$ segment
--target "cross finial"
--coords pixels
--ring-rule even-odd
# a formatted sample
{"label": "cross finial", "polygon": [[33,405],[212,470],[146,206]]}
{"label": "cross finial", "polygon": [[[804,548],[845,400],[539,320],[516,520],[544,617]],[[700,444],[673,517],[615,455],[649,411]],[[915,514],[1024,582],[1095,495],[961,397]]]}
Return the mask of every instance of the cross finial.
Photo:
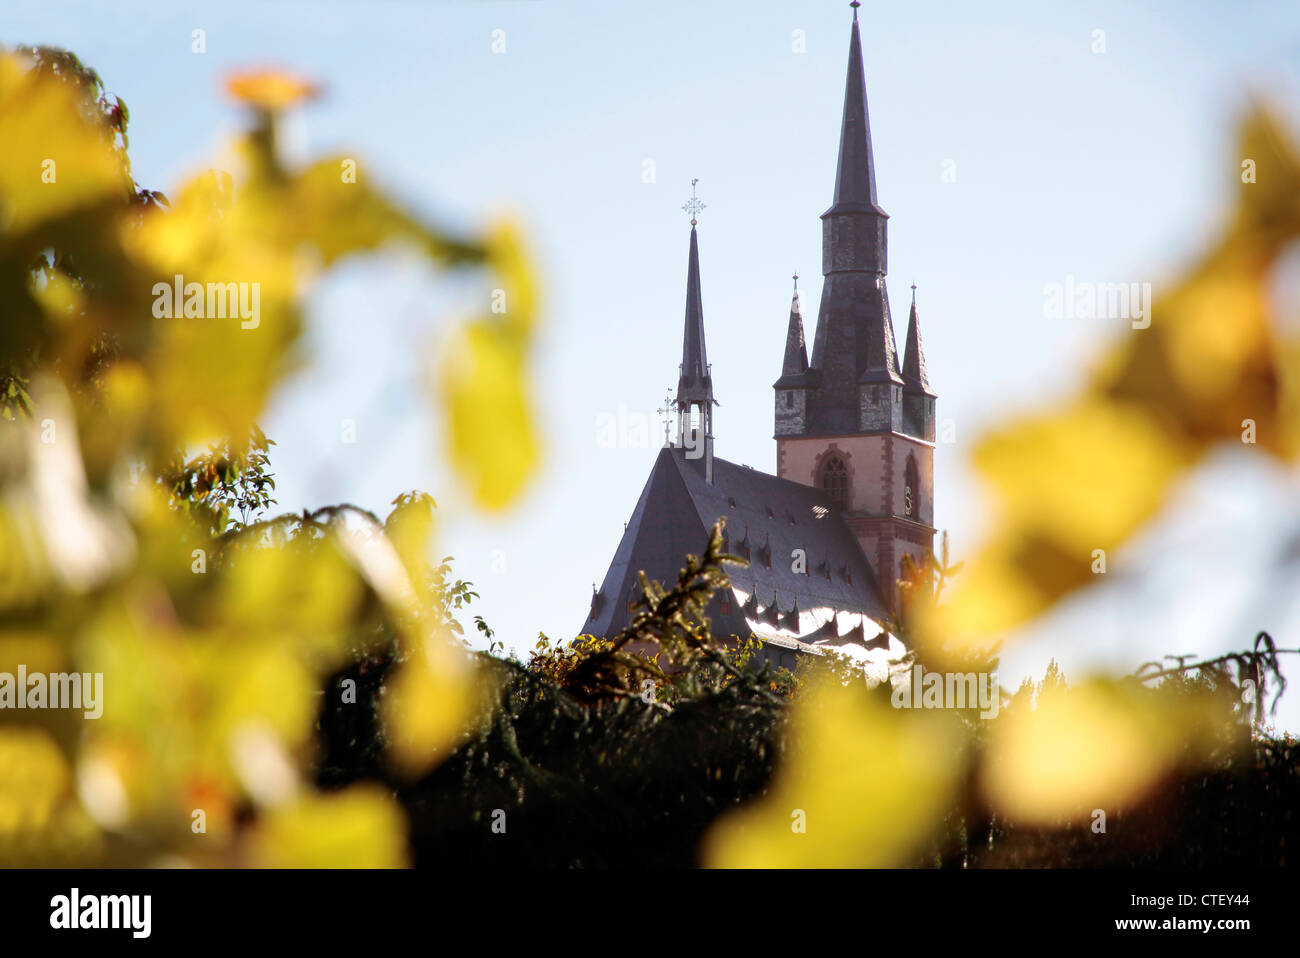
{"label": "cross finial", "polygon": [[797,282],[799,277],[796,271],[793,275],[794,287],[794,291],[797,295]]}
{"label": "cross finial", "polygon": [[698,213],[705,209],[706,205],[699,201],[696,195],[696,185],[698,182],[698,178],[691,179],[692,195],[685,205],[681,209],[691,215],[691,225],[695,227]]}
{"label": "cross finial", "polygon": [[668,447],[671,443],[670,438],[670,416],[672,409],[671,389],[667,389],[665,399],[664,406],[656,411],[661,414],[663,420],[664,432],[664,445]]}
{"label": "cross finial", "polygon": [[850,5],[853,9],[853,15],[855,22],[857,19],[857,14],[858,8],[860,4],[859,0],[852,0]]}

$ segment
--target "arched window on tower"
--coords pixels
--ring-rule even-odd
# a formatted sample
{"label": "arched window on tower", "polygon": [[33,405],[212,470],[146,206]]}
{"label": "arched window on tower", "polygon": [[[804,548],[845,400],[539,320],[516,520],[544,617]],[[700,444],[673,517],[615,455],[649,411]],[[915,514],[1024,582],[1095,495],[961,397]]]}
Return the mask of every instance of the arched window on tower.
{"label": "arched window on tower", "polygon": [[849,509],[849,484],[848,473],[843,459],[837,455],[831,455],[824,463],[821,470],[820,485],[827,495],[833,505],[842,512]]}
{"label": "arched window on tower", "polygon": [[919,472],[914,455],[909,453],[905,467],[904,480],[904,492],[903,503],[905,516],[915,519],[919,517],[920,509],[920,499]]}

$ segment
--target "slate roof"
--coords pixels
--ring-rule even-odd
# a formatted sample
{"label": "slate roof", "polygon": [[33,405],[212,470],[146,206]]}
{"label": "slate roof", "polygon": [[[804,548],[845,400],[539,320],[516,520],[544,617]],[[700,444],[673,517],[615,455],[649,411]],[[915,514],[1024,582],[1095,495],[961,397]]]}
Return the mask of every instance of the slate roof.
{"label": "slate roof", "polygon": [[898,370],[898,358],[892,323],[892,315],[885,282],[882,275],[878,280],[871,281],[877,290],[862,297],[864,303],[870,311],[866,327],[867,331],[860,348],[864,358],[858,362],[862,371],[858,382],[875,382],[900,384],[904,381]]}
{"label": "slate roof", "polygon": [[[887,614],[874,575],[852,531],[821,491],[714,457],[712,485],[705,481],[703,459],[687,459],[683,449],[665,446],[659,454],[581,632],[603,636],[614,635],[630,621],[629,603],[639,592],[637,572],[643,569],[652,580],[674,583],[687,553],[700,554],[716,518],[727,517],[727,552],[749,558],[749,568],[729,567],[731,596],[716,595],[708,611],[715,635],[748,637],[752,633],[774,645],[808,652],[830,647],[851,652],[871,652],[871,646],[896,659],[904,650],[896,637],[880,636]],[[807,573],[793,571],[792,552],[804,549]]]}

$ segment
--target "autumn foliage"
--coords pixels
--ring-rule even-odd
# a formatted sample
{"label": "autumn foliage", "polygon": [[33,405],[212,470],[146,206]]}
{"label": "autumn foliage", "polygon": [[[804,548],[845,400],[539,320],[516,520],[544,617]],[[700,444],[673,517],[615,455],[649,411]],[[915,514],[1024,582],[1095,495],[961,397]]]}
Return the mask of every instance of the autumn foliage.
{"label": "autumn foliage", "polygon": [[[702,612],[727,575],[719,528],[673,584],[643,582],[644,604],[627,633],[542,645],[528,664],[469,650],[458,620],[473,591],[438,560],[434,504],[424,493],[399,494],[386,518],[344,503],[277,517],[269,441],[256,425],[277,387],[301,362],[311,284],[345,258],[405,247],[440,269],[482,271],[485,309],[454,327],[459,347],[431,383],[457,477],[480,508],[500,509],[518,498],[542,457],[529,384],[543,298],[517,227],[499,222],[466,237],[438,228],[372,186],[364,164],[340,154],[290,168],[276,147],[281,115],[324,91],[307,79],[266,70],[232,77],[227,91],[247,108],[235,169],[205,170],[165,192],[141,188],[130,175],[127,107],[69,53],[29,49],[0,54],[0,459],[0,671],[103,673],[107,690],[102,718],[49,709],[0,714],[0,865],[391,866],[475,857],[498,809],[538,828],[487,853],[503,862],[631,865],[616,849],[646,848],[644,861],[729,867],[1168,863],[1152,833],[1161,808],[1257,841],[1267,816],[1297,795],[1295,742],[1263,738],[1233,676],[1091,677],[1021,690],[990,723],[958,710],[904,711],[829,660],[792,675],[763,670],[754,642],[721,643]],[[1300,433],[1300,343],[1277,322],[1265,286],[1300,227],[1300,159],[1284,128],[1262,108],[1244,121],[1240,153],[1256,162],[1257,178],[1237,185],[1237,213],[1225,234],[1154,307],[1152,327],[1127,334],[1099,357],[1079,394],[983,438],[974,458],[996,501],[992,536],[957,575],[946,557],[908,570],[904,632],[917,662],[939,668],[990,662],[1009,633],[1088,584],[1092,552],[1130,542],[1216,443],[1294,467]],[[201,287],[246,284],[259,290],[257,323],[180,312],[160,317],[156,298],[180,278]],[[1108,846],[1086,845],[1098,808],[1147,830]],[[1256,803],[1224,825],[1215,802],[1234,787]],[[507,309],[489,310],[489,289],[505,291]],[[1237,442],[1248,420],[1259,442]]]}

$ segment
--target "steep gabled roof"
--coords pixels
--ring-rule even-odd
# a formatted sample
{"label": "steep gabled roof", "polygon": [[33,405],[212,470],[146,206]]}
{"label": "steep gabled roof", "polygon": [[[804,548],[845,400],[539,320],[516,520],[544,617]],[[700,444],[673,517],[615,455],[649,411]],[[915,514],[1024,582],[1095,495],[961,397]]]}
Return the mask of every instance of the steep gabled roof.
{"label": "steep gabled roof", "polygon": [[[730,542],[750,544],[749,568],[730,567],[731,597],[715,596],[709,610],[715,635],[748,637],[751,633],[790,648],[826,644],[860,627],[867,640],[876,636],[888,616],[873,573],[854,534],[820,490],[715,458],[712,483],[706,482],[702,459],[688,459],[681,448],[665,447],[660,452],[599,591],[601,599],[580,631],[603,636],[615,634],[631,620],[628,604],[638,591],[637,571],[644,570],[650,578],[666,584],[675,582],[687,553],[701,554],[711,524],[725,515]],[[796,550],[802,550],[804,572],[796,571]],[[819,562],[831,570],[829,575],[814,570]]]}

